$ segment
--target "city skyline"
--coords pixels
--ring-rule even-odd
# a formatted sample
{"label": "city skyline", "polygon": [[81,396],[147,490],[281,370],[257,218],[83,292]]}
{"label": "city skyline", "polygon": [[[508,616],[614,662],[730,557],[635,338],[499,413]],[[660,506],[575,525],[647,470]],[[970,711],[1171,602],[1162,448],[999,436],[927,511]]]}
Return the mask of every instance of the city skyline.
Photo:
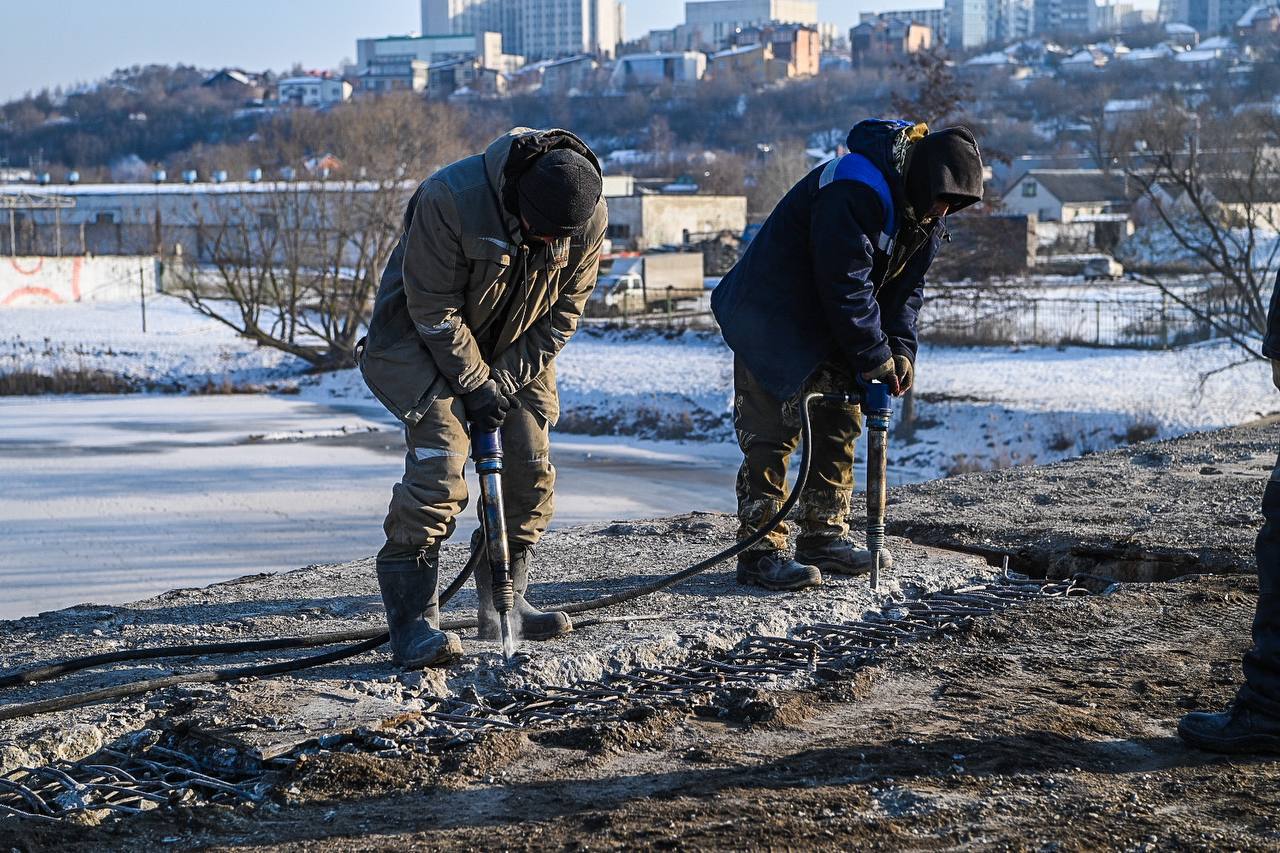
{"label": "city skyline", "polygon": [[[405,33],[421,29],[418,0],[368,0],[357,7],[334,0],[314,0],[307,15],[300,18],[297,5],[283,0],[224,0],[212,17],[207,7],[176,6],[167,0],[128,0],[129,14],[121,14],[118,4],[104,4],[95,0],[60,0],[56,16],[50,14],[48,5],[26,4],[4,11],[8,31],[19,36],[0,56],[0,103],[47,88],[69,88],[103,78],[118,68],[156,63],[193,65],[205,68],[242,67],[252,70],[287,70],[296,63],[308,69],[335,68],[343,59],[354,59],[356,38]],[[626,0],[626,40],[634,39],[652,29],[670,27],[684,20],[684,0]],[[821,18],[846,29],[857,22],[859,12],[918,7],[920,0],[818,0]]]}

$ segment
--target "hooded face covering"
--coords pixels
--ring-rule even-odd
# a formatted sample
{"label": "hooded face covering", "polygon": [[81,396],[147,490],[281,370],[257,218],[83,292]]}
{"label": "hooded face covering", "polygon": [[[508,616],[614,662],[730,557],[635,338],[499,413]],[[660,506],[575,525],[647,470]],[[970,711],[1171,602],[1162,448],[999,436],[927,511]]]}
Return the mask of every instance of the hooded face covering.
{"label": "hooded face covering", "polygon": [[951,213],[981,201],[983,194],[983,167],[979,150],[971,132],[966,127],[953,127],[926,135],[914,144],[905,176],[905,188],[908,201],[918,221],[926,216],[937,200],[945,200]]}

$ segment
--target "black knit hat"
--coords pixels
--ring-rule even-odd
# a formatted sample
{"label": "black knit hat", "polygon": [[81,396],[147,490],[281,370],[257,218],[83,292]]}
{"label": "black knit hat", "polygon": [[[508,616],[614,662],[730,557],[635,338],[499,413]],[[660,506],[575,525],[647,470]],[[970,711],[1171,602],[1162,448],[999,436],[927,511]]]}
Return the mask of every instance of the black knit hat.
{"label": "black knit hat", "polygon": [[905,182],[907,198],[918,218],[923,215],[940,199],[948,201],[951,213],[982,201],[984,171],[980,153],[973,135],[966,127],[957,126],[928,134],[915,143],[911,151]]}
{"label": "black knit hat", "polygon": [[581,233],[591,218],[602,194],[602,177],[593,164],[580,154],[566,148],[559,148],[540,155],[518,180],[519,213],[527,223],[532,236],[563,237]]}

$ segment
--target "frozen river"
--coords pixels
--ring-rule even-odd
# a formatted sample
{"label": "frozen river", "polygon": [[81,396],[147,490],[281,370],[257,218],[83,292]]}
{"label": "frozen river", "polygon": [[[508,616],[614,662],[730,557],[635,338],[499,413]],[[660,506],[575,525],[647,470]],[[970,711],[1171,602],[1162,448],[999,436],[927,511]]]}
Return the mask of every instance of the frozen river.
{"label": "frozen river", "polygon": [[[282,396],[116,396],[0,398],[0,618],[14,618],[79,603],[122,603],[177,587],[202,585],[257,572],[287,570],[314,563],[345,561],[374,553],[381,544],[381,523],[392,484],[400,477],[404,447],[394,426],[368,410],[333,408]],[[556,525],[668,515],[693,510],[731,510],[738,451],[731,445],[666,443],[556,436],[552,454],[559,473]],[[458,528],[466,535],[475,525],[470,506]]]}

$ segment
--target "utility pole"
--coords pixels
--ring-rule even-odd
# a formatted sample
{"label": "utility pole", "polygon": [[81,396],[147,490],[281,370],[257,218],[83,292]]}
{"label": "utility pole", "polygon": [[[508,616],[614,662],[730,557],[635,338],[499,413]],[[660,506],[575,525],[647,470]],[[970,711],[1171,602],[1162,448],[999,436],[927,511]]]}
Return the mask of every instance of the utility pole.
{"label": "utility pole", "polygon": [[140,297],[142,333],[146,334],[147,330],[146,313],[146,294],[145,273],[143,268],[140,264],[139,271]]}

